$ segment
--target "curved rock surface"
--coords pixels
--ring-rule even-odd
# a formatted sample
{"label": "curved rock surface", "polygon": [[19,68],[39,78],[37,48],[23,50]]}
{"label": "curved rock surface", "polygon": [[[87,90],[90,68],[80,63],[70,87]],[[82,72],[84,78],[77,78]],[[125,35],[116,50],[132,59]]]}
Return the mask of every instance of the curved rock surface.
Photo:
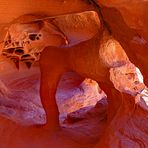
{"label": "curved rock surface", "polygon": [[[3,45],[3,41],[9,26],[21,16],[25,14],[38,14],[37,22],[41,20],[46,21],[42,17],[51,17],[57,26],[65,33],[64,42],[65,47],[63,47],[63,38],[51,37],[51,45],[58,47],[62,45],[62,52],[53,47],[56,50],[52,52],[49,59],[48,52],[43,52],[43,57],[47,59],[40,62],[41,68],[41,77],[38,62],[34,64],[29,71],[21,62],[19,71],[17,71],[15,66],[11,61],[4,57],[0,57],[0,128],[0,147],[5,148],[13,147],[16,148],[30,148],[34,147],[43,148],[49,147],[57,148],[61,147],[66,148],[80,148],[84,147],[89,148],[115,148],[119,147],[124,148],[146,148],[148,145],[148,91],[148,80],[147,69],[148,65],[147,42],[148,41],[147,20],[148,2],[144,0],[105,0],[59,0],[52,0],[48,1],[44,0],[40,2],[34,0],[20,1],[17,0],[13,1],[8,0],[7,2],[3,1],[0,2],[0,48],[2,51]],[[60,65],[69,64],[62,61],[68,61],[70,57],[73,61],[77,59],[72,55],[77,55],[79,63],[73,63],[75,67],[79,68],[77,72],[81,72],[81,69],[87,69],[85,77],[81,77],[77,74],[71,73],[64,75],[58,87],[58,91],[56,95],[58,107],[61,113],[60,118],[60,123],[62,127],[62,131],[55,131],[54,126],[53,129],[42,125],[46,121],[45,113],[41,104],[39,95],[40,77],[42,82],[41,87],[44,85],[45,92],[41,89],[41,98],[51,97],[48,93],[49,90],[54,93],[47,82],[49,79],[45,73],[54,70],[54,75],[49,75],[54,79],[50,79],[53,86],[56,85],[54,81],[58,76],[58,72],[62,72]],[[47,101],[43,103],[44,108],[49,103],[51,111],[52,124],[58,124],[54,120],[58,114],[53,99],[51,103]],[[101,89],[99,88],[97,83],[88,77],[97,78],[96,73],[103,77],[102,78],[99,85]],[[104,25],[109,30],[112,36],[108,39],[109,34],[102,34]],[[60,67],[57,71],[52,67],[47,70],[48,62],[53,62],[55,67]],[[45,23],[53,32],[50,34],[55,35],[58,31],[51,25]],[[97,44],[101,50],[97,52],[99,61],[95,61],[96,55],[94,51]],[[97,70],[93,73],[94,66],[101,62],[99,74]],[[94,10],[99,13],[98,4],[103,15],[100,14],[100,22]],[[73,53],[69,58],[66,51],[73,49]],[[94,39],[98,34],[98,39],[99,43]],[[91,15],[88,15],[88,10],[91,10]],[[74,19],[76,24],[72,23]],[[43,61],[46,62],[43,67]],[[66,45],[71,42],[70,46]],[[60,58],[55,59],[56,56]],[[75,44],[79,45],[73,46]]]}
{"label": "curved rock surface", "polygon": [[[12,143],[14,147],[32,147],[32,145],[45,147],[49,144],[55,146],[55,143],[47,142],[48,136],[48,131],[35,129],[35,134],[43,133],[46,135],[42,141],[38,140],[42,137],[39,136],[33,143],[28,144],[29,141],[23,137],[28,137],[29,131],[33,134],[31,128],[27,127],[35,124],[41,125],[46,122],[46,116],[40,100],[39,90],[40,82],[40,72],[38,66],[33,67],[29,70],[21,65],[20,69],[19,71],[12,67],[11,63],[5,59],[0,61],[1,69],[0,79],[1,77],[0,86],[0,112],[1,120],[0,125],[4,128],[1,128],[1,134],[4,135],[0,143],[0,147],[9,147],[10,143]],[[57,140],[57,146],[61,144],[63,145],[65,141],[66,147],[80,147],[79,145],[83,144],[91,148],[101,135],[103,131],[106,124],[106,114],[107,106],[106,97],[105,93],[101,90],[96,82],[92,80],[88,79],[85,80],[78,75],[72,72],[71,72],[64,75],[60,82],[59,87],[57,91],[57,101],[60,113],[60,121],[63,128],[63,132],[58,133],[59,137]],[[14,135],[17,140],[19,134],[21,143],[11,141],[11,136],[12,130],[16,130]],[[71,119],[75,118],[75,122],[70,123],[65,121]],[[63,140],[70,135],[72,137],[67,141]],[[3,132],[9,127],[9,132]],[[74,110],[78,114],[73,115]],[[26,140],[27,146],[25,143]],[[5,119],[1,117],[7,118]],[[54,136],[52,139],[54,140]],[[43,144],[42,142],[46,142]]]}
{"label": "curved rock surface", "polygon": [[132,1],[122,0],[111,0],[113,1],[108,0],[106,1],[96,0],[96,1],[101,7],[103,16],[106,21],[110,27],[112,31],[112,33],[119,42],[120,40],[121,45],[123,46],[126,53],[130,59],[141,71],[144,76],[145,80],[145,83],[148,84],[148,78],[146,70],[148,63],[147,57],[148,59],[147,49],[148,45],[147,40],[148,42],[147,22],[148,18],[147,17],[147,12],[148,2],[143,0],[143,1],[136,0]]}

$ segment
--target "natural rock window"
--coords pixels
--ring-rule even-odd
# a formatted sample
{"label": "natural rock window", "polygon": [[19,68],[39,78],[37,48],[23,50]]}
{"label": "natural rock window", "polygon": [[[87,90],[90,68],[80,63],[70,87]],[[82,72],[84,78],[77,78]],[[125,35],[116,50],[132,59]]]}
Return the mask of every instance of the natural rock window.
{"label": "natural rock window", "polygon": [[119,147],[124,148],[132,147],[141,148],[148,146],[148,132],[147,127],[148,117],[148,85],[147,68],[148,64],[147,43],[148,36],[147,27],[147,1],[136,1],[118,0],[105,1],[97,0],[62,0],[38,1],[33,0],[19,1],[15,0],[6,2],[2,0],[0,3],[0,100],[0,147],[5,148],[13,147],[16,148],[30,148],[34,147],[45,148],[49,147],[54,148],[80,148],[84,147],[89,148],[115,148]]}

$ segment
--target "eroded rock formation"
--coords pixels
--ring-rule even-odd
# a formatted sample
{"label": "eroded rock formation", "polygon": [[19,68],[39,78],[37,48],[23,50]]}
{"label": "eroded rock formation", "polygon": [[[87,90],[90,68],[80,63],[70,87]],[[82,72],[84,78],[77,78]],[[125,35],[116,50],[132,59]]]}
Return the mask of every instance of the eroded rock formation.
{"label": "eroded rock formation", "polygon": [[[0,45],[2,53],[0,71],[1,69],[0,79],[1,105],[2,103],[1,113],[10,120],[3,117],[0,118],[0,126],[2,127],[0,131],[1,137],[0,146],[6,148],[11,146],[15,148],[24,147],[55,147],[72,148],[93,147],[114,148],[119,147],[124,148],[133,147],[140,148],[148,146],[147,140],[148,136],[147,126],[148,118],[148,109],[147,105],[148,99],[148,80],[146,68],[148,64],[147,57],[147,50],[146,11],[146,1],[132,1],[130,2],[118,0],[114,1],[84,0],[66,1],[48,1],[37,2],[37,7],[34,7],[34,0],[21,2],[16,1],[12,2],[8,1],[8,5],[3,2],[0,4],[3,17],[0,18],[1,28]],[[61,81],[59,85],[57,95],[56,94],[57,87],[62,75],[69,71],[74,71],[81,76],[67,75]],[[2,10],[9,5],[11,7],[6,13]],[[59,111],[63,114],[59,124]],[[73,82],[69,85],[65,82],[72,79]],[[79,96],[82,92],[85,101]],[[24,66],[24,62],[27,65],[28,69]],[[39,94],[41,96],[42,106],[41,104]],[[66,109],[66,105],[72,107]],[[11,13],[9,10],[16,10]],[[99,83],[99,88],[95,81]],[[12,18],[15,14],[15,20]],[[45,121],[45,112],[47,121]],[[75,95],[70,97],[69,94]],[[18,5],[20,9],[16,9]],[[99,93],[103,94],[100,97]],[[55,96],[57,97],[57,103]],[[96,105],[97,100],[99,101]]]}

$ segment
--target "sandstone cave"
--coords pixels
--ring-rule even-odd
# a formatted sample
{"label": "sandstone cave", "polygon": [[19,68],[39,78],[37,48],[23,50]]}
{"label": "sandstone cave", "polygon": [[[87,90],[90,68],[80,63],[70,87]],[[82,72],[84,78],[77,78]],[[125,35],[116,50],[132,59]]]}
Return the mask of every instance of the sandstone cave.
{"label": "sandstone cave", "polygon": [[41,0],[6,0],[8,1],[0,0],[0,148],[148,148],[148,71],[148,52],[146,51],[148,47],[148,14],[148,0]]}

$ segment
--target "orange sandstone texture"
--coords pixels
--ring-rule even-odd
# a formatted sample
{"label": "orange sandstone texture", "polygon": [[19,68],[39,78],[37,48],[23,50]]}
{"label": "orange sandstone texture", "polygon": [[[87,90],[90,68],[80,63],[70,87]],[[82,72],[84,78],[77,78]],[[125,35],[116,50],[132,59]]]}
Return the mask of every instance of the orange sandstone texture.
{"label": "orange sandstone texture", "polygon": [[102,0],[96,0],[100,5],[102,9],[102,13],[104,18],[110,27],[114,36],[121,44],[126,52],[126,53],[132,62],[138,67],[139,67],[143,75],[144,75],[145,83],[148,84],[148,78],[146,70],[147,69],[148,61],[148,56],[147,51],[148,45],[147,40],[148,42],[148,33],[147,28],[148,18],[147,14],[148,12],[147,8],[148,6],[148,2],[143,0],[142,1],[136,0],[132,1],[122,0],[111,0],[113,1],[107,0],[108,1]]}
{"label": "orange sandstone texture", "polygon": [[[146,84],[148,84],[148,78],[146,69],[148,65],[146,46],[147,48],[146,15],[146,2],[133,1],[129,3],[128,1],[97,1],[101,8],[103,18],[109,26],[112,36],[107,30],[105,26],[97,15],[92,11],[94,18],[90,22],[90,18],[86,21],[81,13],[83,23],[78,23],[74,25],[68,22],[68,20],[73,20],[72,15],[68,15],[63,18],[54,17],[55,22],[62,27],[60,28],[65,34],[67,40],[75,39],[74,47],[66,44],[71,42],[65,42],[65,46],[60,47],[60,44],[49,44],[49,47],[45,48],[41,55],[40,63],[41,75],[41,88],[40,92],[41,96],[41,100],[47,116],[47,122],[45,126],[22,126],[4,118],[0,118],[0,126],[2,127],[0,130],[2,142],[0,143],[2,147],[25,147],[52,147],[56,148],[60,147],[67,148],[77,148],[88,147],[93,148],[95,143],[97,143],[96,148],[102,147],[107,148],[109,147],[114,148],[119,147],[123,148],[138,147],[147,147],[147,137],[148,133],[147,129],[148,115],[146,102],[148,97]],[[105,120],[106,112],[104,112],[104,108],[97,112],[99,120],[93,122],[98,123],[99,127],[100,128],[94,127],[94,131],[98,130],[101,133],[97,140],[92,139],[88,136],[81,134],[82,131],[77,134],[73,132],[75,130],[62,130],[60,133],[60,126],[58,118],[59,113],[55,98],[56,90],[59,80],[64,73],[71,70],[76,72],[84,78],[90,78],[98,82],[101,88],[107,94],[108,104],[107,120]],[[2,30],[8,26],[10,22],[22,15],[32,13],[52,16],[77,12],[82,12],[88,10],[94,10],[94,6],[89,3],[92,1],[69,1],[65,0],[57,1],[46,1],[38,2],[31,0],[33,1],[9,1],[0,3],[1,19],[2,41],[6,31]],[[68,120],[64,122],[72,123],[83,119],[85,110],[80,110],[69,115]],[[145,84],[141,78],[141,74],[135,65],[139,68],[144,76]],[[7,87],[2,85],[3,91],[4,93],[8,92]],[[87,112],[87,117],[93,112],[95,115],[96,111],[91,111]],[[84,32],[78,29],[74,29],[76,25],[79,29],[84,27]],[[10,60],[11,66],[12,70],[16,69]],[[83,42],[77,44],[76,39]],[[85,124],[89,129],[91,124]],[[72,30],[79,30],[77,34]],[[96,23],[91,26],[93,21],[94,19]],[[24,69],[22,62],[20,67]],[[80,127],[84,125],[82,120]],[[37,62],[34,66],[38,66]],[[6,8],[9,10],[6,13]],[[102,105],[97,105],[101,108]],[[34,2],[37,6],[35,7]]]}
{"label": "orange sandstone texture", "polygon": [[[1,72],[0,76],[1,80],[0,91],[1,89],[0,98],[0,113],[1,117],[0,121],[2,138],[0,141],[0,146],[5,148],[6,147],[10,147],[10,143],[14,147],[48,147],[49,145],[55,147],[59,147],[61,144],[64,147],[81,147],[82,144],[89,147],[93,147],[93,146],[101,135],[104,129],[106,121],[106,109],[107,107],[106,100],[97,103],[99,104],[94,108],[96,102],[100,100],[105,95],[100,90],[97,83],[91,80],[84,80],[78,75],[73,73],[65,74],[60,83],[59,88],[57,91],[57,101],[60,113],[60,117],[61,125],[64,126],[63,132],[58,132],[58,137],[49,137],[50,132],[47,130],[45,130],[41,127],[35,128],[29,126],[36,124],[40,125],[45,123],[46,121],[45,113],[43,109],[40,101],[39,90],[40,76],[39,67],[32,67],[29,71],[26,67],[22,67],[19,71],[14,68],[9,62],[5,60],[0,62]],[[66,115],[74,111],[76,111],[79,116],[74,114],[69,115],[68,120],[75,121],[75,122],[70,124],[66,123],[67,117]],[[13,139],[11,135],[11,134],[13,134]],[[82,80],[84,82],[81,84]],[[82,109],[79,111],[80,107]],[[11,69],[11,71],[8,70]],[[45,134],[45,136],[42,135]]]}
{"label": "orange sandstone texture", "polygon": [[59,46],[64,46],[68,47],[79,43],[90,39],[94,36],[96,35],[100,28],[100,21],[97,16],[97,13],[93,11],[87,11],[85,12],[72,14],[68,14],[62,15],[55,17],[47,17],[47,18],[43,20],[39,20],[40,16],[35,15],[24,15],[18,18],[14,21],[12,23],[7,31],[6,35],[4,39],[2,54],[11,59],[15,63],[17,68],[19,69],[19,66],[20,62],[23,62],[28,66],[26,67],[30,68],[32,64],[39,60],[41,52],[43,51],[45,47],[52,46],[61,47]]}

